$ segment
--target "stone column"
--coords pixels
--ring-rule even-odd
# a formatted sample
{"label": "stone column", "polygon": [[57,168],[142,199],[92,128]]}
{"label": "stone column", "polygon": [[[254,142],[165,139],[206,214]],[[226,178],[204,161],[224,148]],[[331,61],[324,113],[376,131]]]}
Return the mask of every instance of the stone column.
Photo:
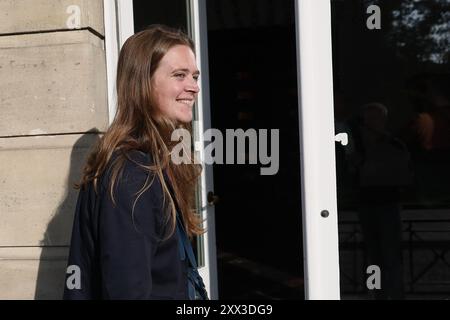
{"label": "stone column", "polygon": [[95,130],[103,132],[108,124],[107,89],[104,37],[103,0],[0,0],[0,84],[0,299],[61,299],[64,284],[65,270],[74,212],[78,191],[73,188],[73,183],[79,181],[82,166],[89,150],[98,137],[91,132]]}

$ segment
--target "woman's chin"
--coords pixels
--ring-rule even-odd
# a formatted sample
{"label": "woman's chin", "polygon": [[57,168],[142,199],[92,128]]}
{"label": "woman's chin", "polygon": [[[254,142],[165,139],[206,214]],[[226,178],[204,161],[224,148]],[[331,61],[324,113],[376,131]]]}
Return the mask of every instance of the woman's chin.
{"label": "woman's chin", "polygon": [[186,124],[191,122],[193,117],[192,116],[192,112],[189,113],[181,115],[178,118],[177,116],[177,120],[181,123],[182,123]]}

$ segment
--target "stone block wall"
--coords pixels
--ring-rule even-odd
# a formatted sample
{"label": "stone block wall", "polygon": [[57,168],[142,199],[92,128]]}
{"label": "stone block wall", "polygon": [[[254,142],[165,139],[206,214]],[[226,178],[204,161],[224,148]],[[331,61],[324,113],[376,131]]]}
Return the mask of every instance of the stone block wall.
{"label": "stone block wall", "polygon": [[67,256],[77,192],[72,185],[80,179],[81,168],[90,149],[99,137],[91,131],[103,132],[108,126],[106,63],[104,40],[103,0],[0,0],[0,127],[0,299],[60,299],[62,294]]}

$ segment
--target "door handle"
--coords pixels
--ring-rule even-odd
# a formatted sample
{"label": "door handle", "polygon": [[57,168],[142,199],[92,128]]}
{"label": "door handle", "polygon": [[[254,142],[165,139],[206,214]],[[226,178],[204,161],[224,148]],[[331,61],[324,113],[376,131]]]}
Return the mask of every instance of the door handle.
{"label": "door handle", "polygon": [[220,200],[218,196],[216,195],[211,191],[209,191],[207,195],[208,206],[212,206],[216,205],[219,201]]}
{"label": "door handle", "polygon": [[336,142],[340,142],[343,146],[347,146],[348,144],[348,134],[344,132],[345,133],[340,133],[336,135],[335,136],[335,140]]}

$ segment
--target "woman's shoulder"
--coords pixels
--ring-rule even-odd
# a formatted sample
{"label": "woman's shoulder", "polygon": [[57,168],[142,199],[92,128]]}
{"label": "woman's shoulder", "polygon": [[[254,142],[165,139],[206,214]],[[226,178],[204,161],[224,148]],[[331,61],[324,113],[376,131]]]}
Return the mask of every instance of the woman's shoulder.
{"label": "woman's shoulder", "polygon": [[123,158],[125,161],[126,159],[125,164],[129,165],[131,163],[137,163],[145,165],[151,165],[152,161],[151,160],[151,155],[148,153],[136,149],[124,151],[124,150],[117,149],[113,151],[113,152],[110,159],[109,158],[109,163],[110,163],[114,161],[119,158]]}
{"label": "woman's shoulder", "polygon": [[[102,186],[107,187],[110,181],[113,176],[117,177],[118,182],[128,184],[136,182],[141,182],[145,180],[149,174],[149,170],[144,167],[152,165],[151,155],[139,150],[121,151],[123,150],[115,150],[108,161],[104,172],[102,176]],[[114,172],[116,167],[119,171]]]}
{"label": "woman's shoulder", "polygon": [[112,155],[108,163],[107,167],[111,167],[118,161],[122,161],[124,170],[134,171],[139,168],[138,172],[145,171],[143,166],[149,166],[153,164],[152,159],[150,154],[139,150],[131,150],[125,151],[119,150],[115,150]]}

